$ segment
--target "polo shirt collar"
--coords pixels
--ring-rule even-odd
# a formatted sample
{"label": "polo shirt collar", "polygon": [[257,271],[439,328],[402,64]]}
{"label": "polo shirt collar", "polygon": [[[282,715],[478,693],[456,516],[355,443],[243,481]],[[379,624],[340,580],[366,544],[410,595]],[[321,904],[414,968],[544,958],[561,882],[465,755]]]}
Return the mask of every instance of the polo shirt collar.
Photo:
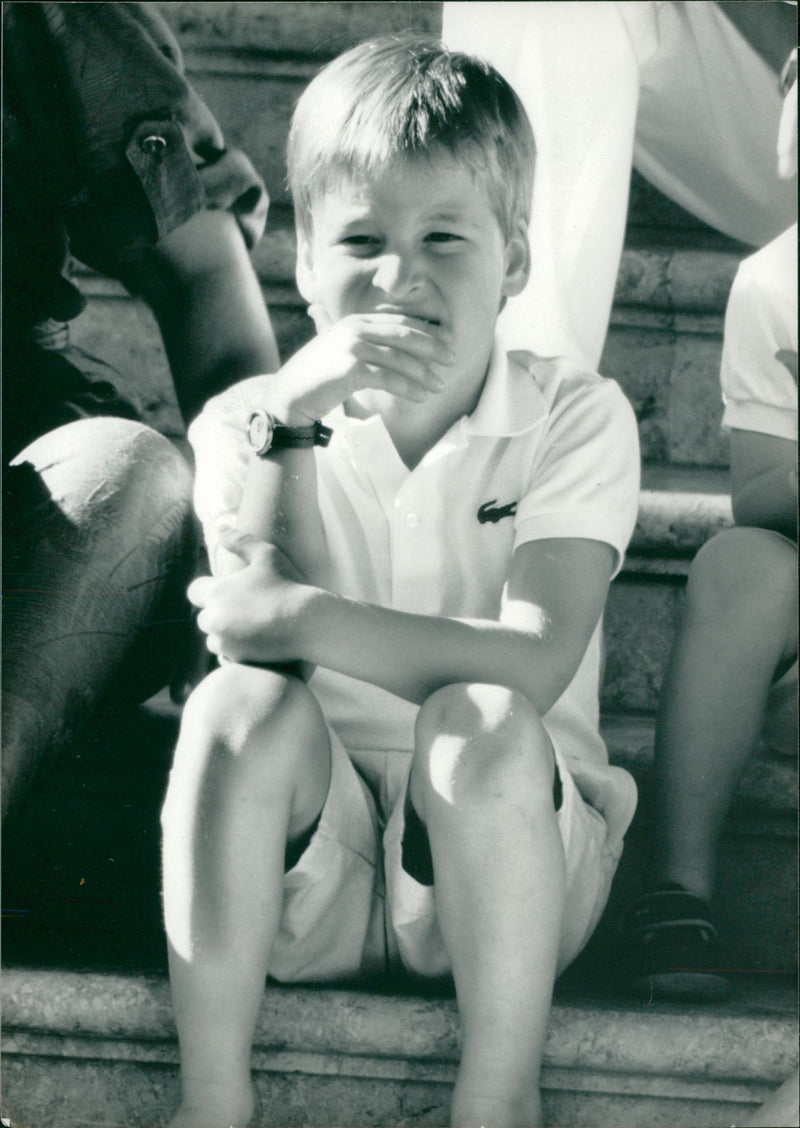
{"label": "polo shirt collar", "polygon": [[[420,466],[437,460],[453,450],[465,447],[471,435],[502,438],[524,434],[538,425],[547,416],[547,404],[528,365],[509,357],[500,337],[496,336],[483,389],[473,413],[456,420],[449,430],[423,458]],[[365,455],[368,460],[376,442],[386,443],[395,451],[380,415],[376,414],[363,420],[345,416],[344,407],[340,405],[330,413],[329,421],[344,437],[354,463],[359,465]],[[396,455],[397,466],[403,466],[401,459]],[[532,353],[527,353],[532,363],[536,359]]]}
{"label": "polo shirt collar", "polygon": [[[547,404],[531,372],[527,366],[509,357],[500,337],[496,336],[485,383],[475,410],[463,420],[464,430],[470,434],[499,437],[509,437],[522,434],[530,430],[547,415]],[[534,361],[533,354],[526,354]]]}

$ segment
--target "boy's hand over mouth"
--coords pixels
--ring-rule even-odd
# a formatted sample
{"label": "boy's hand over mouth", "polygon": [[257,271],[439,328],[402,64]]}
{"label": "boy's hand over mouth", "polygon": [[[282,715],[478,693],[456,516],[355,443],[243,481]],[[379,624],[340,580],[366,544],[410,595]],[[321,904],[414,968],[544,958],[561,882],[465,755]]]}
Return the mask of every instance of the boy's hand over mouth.
{"label": "boy's hand over mouth", "polygon": [[288,425],[303,425],[313,422],[358,392],[366,388],[379,389],[415,402],[420,402],[443,389],[444,381],[433,366],[450,366],[456,359],[449,345],[450,332],[430,321],[397,313],[381,312],[348,315],[331,326],[315,307],[315,320],[321,330],[318,335],[295,354],[270,381],[269,391],[270,407]]}

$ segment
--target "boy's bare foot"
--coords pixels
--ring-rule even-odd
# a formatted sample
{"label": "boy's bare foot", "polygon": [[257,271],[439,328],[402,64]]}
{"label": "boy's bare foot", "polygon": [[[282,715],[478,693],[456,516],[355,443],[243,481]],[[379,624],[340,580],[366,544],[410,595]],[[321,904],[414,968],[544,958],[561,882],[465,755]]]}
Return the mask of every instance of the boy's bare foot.
{"label": "boy's bare foot", "polygon": [[494,1099],[483,1094],[470,1095],[457,1089],[455,1093],[451,1113],[451,1124],[460,1128],[536,1128],[543,1124],[540,1095],[538,1089],[527,1098],[515,1101]]}
{"label": "boy's bare foot", "polygon": [[210,1086],[204,1093],[197,1091],[190,1097],[182,1101],[174,1117],[169,1122],[167,1128],[248,1128],[255,1123],[256,1104],[252,1087],[239,1093],[231,1093],[229,1089],[222,1093]]}
{"label": "boy's bare foot", "polygon": [[208,1109],[199,1109],[195,1106],[186,1106],[182,1104],[171,1121],[170,1119],[167,1128],[248,1128],[253,1124],[252,1113],[244,1117],[232,1116],[224,1114],[218,1115]]}

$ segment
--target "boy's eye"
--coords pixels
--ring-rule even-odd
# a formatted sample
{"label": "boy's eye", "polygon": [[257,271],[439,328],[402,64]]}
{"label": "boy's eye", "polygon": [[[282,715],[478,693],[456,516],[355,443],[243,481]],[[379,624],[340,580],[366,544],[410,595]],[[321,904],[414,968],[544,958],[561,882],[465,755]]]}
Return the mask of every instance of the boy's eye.
{"label": "boy's eye", "polygon": [[449,246],[455,246],[464,242],[462,237],[452,232],[440,231],[430,232],[426,237],[426,242],[442,247]]}
{"label": "boy's eye", "polygon": [[340,245],[356,253],[367,254],[373,252],[378,249],[380,245],[380,241],[377,237],[365,234],[357,234],[344,237],[340,240]]}

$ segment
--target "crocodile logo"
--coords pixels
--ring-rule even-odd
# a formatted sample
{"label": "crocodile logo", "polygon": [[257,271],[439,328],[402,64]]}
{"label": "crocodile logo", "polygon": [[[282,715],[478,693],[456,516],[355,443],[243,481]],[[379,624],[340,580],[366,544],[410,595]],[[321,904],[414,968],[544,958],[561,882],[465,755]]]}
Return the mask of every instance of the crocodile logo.
{"label": "crocodile logo", "polygon": [[477,512],[477,519],[480,524],[491,523],[497,523],[503,518],[515,515],[517,508],[517,502],[513,502],[506,505],[495,508],[497,499],[493,499],[480,506]]}

